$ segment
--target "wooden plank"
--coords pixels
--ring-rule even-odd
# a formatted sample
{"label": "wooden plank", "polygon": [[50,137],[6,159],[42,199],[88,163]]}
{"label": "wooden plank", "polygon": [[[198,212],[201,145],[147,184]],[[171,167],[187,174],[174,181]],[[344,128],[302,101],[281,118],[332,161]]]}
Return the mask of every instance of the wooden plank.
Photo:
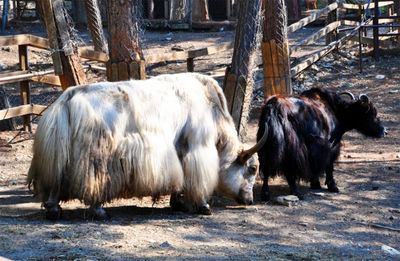
{"label": "wooden plank", "polygon": [[[28,46],[26,45],[18,45],[18,52],[20,68],[23,72],[24,71],[28,70],[29,66],[28,59]],[[30,103],[30,93],[29,82],[30,81],[26,80],[20,82],[20,91],[21,105],[25,105]],[[26,131],[31,131],[30,117],[29,115],[25,115],[24,117],[23,115],[24,129]]]}
{"label": "wooden plank", "polygon": [[140,80],[145,80],[146,78],[146,64],[144,60],[141,60],[139,63],[139,70]]}
{"label": "wooden plank", "polygon": [[39,83],[46,84],[54,86],[61,87],[61,84],[59,76],[53,75],[43,75],[41,76],[35,76],[30,78],[31,81]]}
{"label": "wooden plank", "polygon": [[42,49],[49,49],[50,47],[49,40],[45,38],[33,35],[29,35],[29,46],[30,46]]}
{"label": "wooden plank", "polygon": [[296,45],[291,47],[290,50],[290,54],[292,54],[302,47],[302,46],[310,43],[313,42],[329,33],[338,28],[341,24],[341,22],[340,21],[336,21],[332,23],[331,23],[325,27],[319,30],[313,34],[301,41]]}
{"label": "wooden plank", "polygon": [[32,114],[41,115],[47,108],[47,106],[40,105],[26,104],[28,105],[23,105],[6,109],[0,110],[0,120],[3,120],[26,115]]}
{"label": "wooden plank", "polygon": [[290,33],[291,33],[301,28],[314,21],[323,15],[327,14],[332,11],[338,8],[339,6],[338,2],[335,2],[318,11],[309,16],[306,17],[291,25],[287,27],[287,32]]}
{"label": "wooden plank", "polygon": [[181,51],[183,52],[165,53],[153,55],[145,55],[146,59],[146,61],[148,64],[161,62],[177,60],[185,60],[190,57],[189,56],[187,52]]}
{"label": "wooden plank", "polygon": [[194,72],[194,59],[192,58],[188,58],[187,61],[187,71],[190,72]]}
{"label": "wooden plank", "polygon": [[129,68],[130,76],[131,79],[139,79],[140,76],[139,71],[139,65],[135,62],[133,62],[129,64]]}
{"label": "wooden plank", "polygon": [[118,65],[118,70],[119,80],[121,81],[125,81],[129,79],[130,78],[129,75],[128,64],[125,62],[119,62]]}
{"label": "wooden plank", "polygon": [[359,10],[360,8],[360,6],[355,4],[347,3],[343,3],[342,6],[343,8],[348,9],[352,9]]}
{"label": "wooden plank", "polygon": [[109,59],[108,54],[101,52],[95,51],[90,47],[81,47],[78,49],[78,53],[81,58],[84,58],[89,60],[96,61],[104,63],[106,63],[108,60]]}
{"label": "wooden plank", "polygon": [[4,46],[21,45],[25,45],[29,43],[29,35],[27,34],[22,34],[20,35],[1,36],[0,37],[0,46]]}
{"label": "wooden plank", "polygon": [[111,81],[116,82],[114,81],[118,81],[118,64],[116,63],[112,63],[111,66]]}
{"label": "wooden plank", "polygon": [[230,43],[221,44],[221,45],[212,46],[195,50],[192,50],[188,51],[189,58],[194,58],[207,55],[214,54],[219,52],[228,50],[233,48],[234,46],[234,42],[230,42]]}

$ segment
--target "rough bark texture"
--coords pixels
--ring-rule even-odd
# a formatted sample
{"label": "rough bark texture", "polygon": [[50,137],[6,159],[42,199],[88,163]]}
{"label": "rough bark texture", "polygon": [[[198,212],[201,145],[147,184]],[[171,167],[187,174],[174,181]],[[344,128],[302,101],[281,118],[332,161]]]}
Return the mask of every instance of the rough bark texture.
{"label": "rough bark texture", "polygon": [[[263,29],[262,54],[263,58],[264,82],[264,93],[265,97],[276,94],[290,94],[292,91],[291,87],[290,66],[287,32],[287,24],[286,7],[283,0],[263,0],[263,12],[264,16]],[[274,9],[274,12],[269,11]]]}
{"label": "rough bark texture", "polygon": [[171,5],[170,16],[170,20],[183,20],[186,16],[186,0],[171,0]]}
{"label": "rough bark texture", "polygon": [[253,74],[255,55],[257,48],[257,33],[259,32],[261,19],[261,4],[262,0],[240,0],[238,24],[236,30],[234,50],[233,54],[231,67],[227,69],[224,85],[224,92],[227,99],[228,105],[240,137],[243,141],[246,135],[246,129],[253,84]]}
{"label": "rough bark texture", "polygon": [[98,0],[85,0],[85,6],[88,24],[89,29],[94,46],[94,50],[97,51],[101,52],[108,53],[107,43],[106,42],[103,29],[101,15],[99,7]]}
{"label": "rough bark texture", "polygon": [[207,0],[193,0],[192,3],[192,17],[193,21],[205,21],[209,20],[209,18],[208,5]]}
{"label": "rough bark texture", "polygon": [[109,81],[114,81],[132,79],[145,79],[145,73],[144,58],[140,40],[141,38],[141,30],[140,26],[141,20],[138,1],[132,0],[107,0],[108,33],[109,61],[107,64],[107,77]]}

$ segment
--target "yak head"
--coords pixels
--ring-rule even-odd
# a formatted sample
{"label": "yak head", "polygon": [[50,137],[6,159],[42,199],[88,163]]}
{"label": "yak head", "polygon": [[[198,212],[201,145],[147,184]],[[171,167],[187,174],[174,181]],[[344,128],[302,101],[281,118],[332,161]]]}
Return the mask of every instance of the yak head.
{"label": "yak head", "polygon": [[379,137],[384,137],[386,133],[386,129],[383,125],[380,120],[377,116],[377,110],[373,103],[369,99],[367,95],[361,94],[357,99],[351,93],[347,93],[352,99],[352,100],[348,108],[348,113],[345,117],[351,117],[351,119],[348,119],[349,125],[361,133],[367,136],[381,138]]}
{"label": "yak head", "polygon": [[267,137],[267,133],[264,133],[263,137],[251,148],[246,150],[241,149],[233,162],[224,165],[221,170],[218,188],[218,192],[234,199],[239,204],[251,205],[253,202],[253,187],[255,183],[256,176],[258,172],[259,164],[257,155],[255,153],[262,148],[266,141]]}

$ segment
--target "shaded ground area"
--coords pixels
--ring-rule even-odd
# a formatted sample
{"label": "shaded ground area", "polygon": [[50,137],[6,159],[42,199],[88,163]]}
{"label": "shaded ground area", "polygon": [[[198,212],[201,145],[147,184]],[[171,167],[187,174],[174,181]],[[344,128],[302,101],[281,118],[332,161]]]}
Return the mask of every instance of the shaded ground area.
{"label": "shaded ground area", "polygon": [[[247,207],[239,206],[227,199],[214,195],[212,201],[213,216],[201,216],[170,212],[168,197],[164,197],[154,204],[149,198],[120,200],[105,206],[112,219],[105,221],[95,221],[90,219],[84,205],[76,201],[63,204],[63,220],[55,222],[45,221],[40,201],[33,197],[24,183],[32,155],[31,151],[32,141],[30,133],[21,133],[10,145],[4,146],[18,132],[0,132],[0,256],[18,260],[89,260],[168,259],[219,260],[231,259],[260,260],[305,260],[320,259],[361,260],[370,259],[383,260],[400,258],[383,251],[381,246],[390,246],[400,251],[400,134],[399,126],[400,102],[400,56],[384,57],[378,62],[368,59],[364,61],[364,74],[359,74],[354,47],[349,47],[338,54],[330,55],[295,79],[294,86],[296,91],[315,86],[340,91],[349,90],[356,94],[365,93],[376,103],[382,122],[390,129],[387,138],[377,140],[365,138],[355,132],[345,134],[342,153],[336,166],[334,174],[341,192],[336,195],[325,190],[311,191],[306,183],[301,187],[307,197],[296,206],[289,207],[259,201],[260,182],[255,187],[256,204]],[[169,51],[174,44],[185,48],[196,48],[232,40],[234,32],[196,33],[164,33],[150,33],[145,47],[152,51]],[[195,71],[206,71],[210,68],[222,67],[230,62],[230,52],[195,60]],[[185,63],[180,62],[154,65],[149,72],[150,76],[167,72],[185,71]],[[0,50],[0,63],[7,69],[12,69],[18,62],[12,47],[10,51]],[[273,196],[287,194],[289,190],[284,180],[276,179],[270,183]],[[249,144],[254,141],[257,121],[256,117],[249,123]],[[255,116],[262,99],[262,93],[256,91],[254,106]],[[36,60],[47,66],[49,57],[38,51]],[[91,81],[102,79],[102,74],[92,74]],[[18,85],[8,87],[18,91]]]}

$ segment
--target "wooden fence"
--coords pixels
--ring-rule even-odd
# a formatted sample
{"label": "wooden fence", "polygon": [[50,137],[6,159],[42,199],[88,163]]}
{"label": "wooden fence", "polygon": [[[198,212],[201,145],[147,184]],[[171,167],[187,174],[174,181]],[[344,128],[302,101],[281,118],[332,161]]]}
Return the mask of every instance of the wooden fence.
{"label": "wooden fence", "polygon": [[[32,47],[49,50],[49,43],[47,39],[29,34],[22,35],[4,36],[0,37],[0,46],[18,45],[19,49],[19,56],[22,70],[10,73],[0,74],[0,84],[15,82],[21,82],[21,106],[0,110],[0,120],[33,114],[41,114],[46,108],[46,106],[33,104],[29,103],[29,86],[28,81],[37,82],[56,86],[60,86],[60,82],[58,76],[54,75],[54,70],[50,70],[41,72],[31,72],[24,63],[27,59],[27,46]],[[322,37],[335,33],[338,37],[331,42],[319,49],[308,53],[298,58],[296,64],[292,64],[290,72],[292,78],[302,71],[328,53],[344,44],[347,40],[358,40],[356,34],[361,26],[360,22],[345,20],[338,21],[336,14],[336,19],[331,20],[326,26],[301,41],[297,44],[290,47],[290,53],[293,54],[299,51],[302,47],[315,42]],[[146,56],[146,63],[149,64],[168,61],[186,60],[188,71],[194,71],[194,59],[203,56],[209,55],[228,50],[233,49],[233,42],[199,49],[185,51],[178,51]],[[361,12],[367,8],[363,5],[345,4],[334,2],[307,17],[306,17],[291,25],[287,29],[288,33],[292,33],[313,22],[324,15],[329,15],[338,10],[338,8],[356,9]],[[93,61],[104,63],[108,61],[108,55],[104,53],[94,51],[86,46],[79,49],[79,54],[82,58]],[[380,7],[393,5],[394,1],[386,1],[378,3]],[[339,34],[338,31],[343,26],[347,27],[345,34]],[[24,124],[26,130],[28,127],[28,118],[24,117]],[[105,67],[94,66],[96,69],[105,70]],[[365,36],[362,41],[368,44],[368,40]],[[380,22],[396,22],[392,19]],[[375,8],[372,2],[368,8]],[[348,26],[353,26],[349,30]],[[369,19],[366,23],[370,23]]]}

